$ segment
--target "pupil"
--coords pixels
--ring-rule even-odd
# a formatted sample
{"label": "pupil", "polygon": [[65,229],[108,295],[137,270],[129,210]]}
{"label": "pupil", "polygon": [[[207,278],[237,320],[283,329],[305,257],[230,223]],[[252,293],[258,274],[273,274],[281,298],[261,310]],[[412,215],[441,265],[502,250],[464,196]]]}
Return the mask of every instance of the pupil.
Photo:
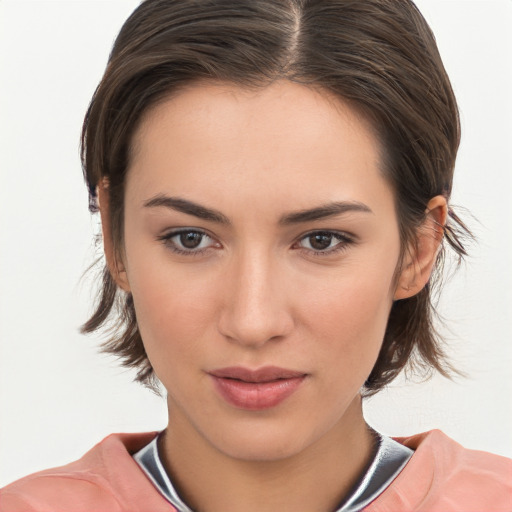
{"label": "pupil", "polygon": [[328,248],[330,244],[332,239],[332,235],[321,234],[317,234],[310,237],[310,243],[313,248],[317,250],[320,250]]}
{"label": "pupil", "polygon": [[199,233],[192,232],[188,232],[186,233],[182,233],[180,236],[180,241],[183,246],[189,249],[192,249],[198,247],[201,242],[202,235]]}

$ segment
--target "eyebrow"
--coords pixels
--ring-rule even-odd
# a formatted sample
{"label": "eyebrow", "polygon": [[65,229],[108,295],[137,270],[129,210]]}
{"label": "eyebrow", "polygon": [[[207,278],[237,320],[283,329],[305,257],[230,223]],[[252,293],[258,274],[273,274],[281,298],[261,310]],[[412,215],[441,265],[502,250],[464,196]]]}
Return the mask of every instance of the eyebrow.
{"label": "eyebrow", "polygon": [[355,201],[340,201],[338,202],[331,202],[311,209],[307,209],[294,212],[285,215],[280,219],[279,223],[283,225],[289,225],[296,224],[328,218],[351,212],[373,213],[369,207],[363,203]]}
{"label": "eyebrow", "polygon": [[[337,202],[330,202],[314,208],[301,210],[283,215],[279,220],[279,224],[285,226],[324,219],[352,212],[373,213],[371,209],[363,203],[356,201],[341,201]],[[177,197],[172,197],[159,194],[148,200],[143,203],[144,207],[150,208],[163,207],[184,213],[205,220],[225,225],[231,225],[229,218],[219,211],[206,207],[185,199]]]}
{"label": "eyebrow", "polygon": [[164,195],[158,195],[144,202],[144,207],[152,208],[157,207],[163,207],[171,209],[209,221],[221,224],[230,225],[231,223],[228,217],[216,210],[205,207],[191,201],[180,198],[172,197]]}

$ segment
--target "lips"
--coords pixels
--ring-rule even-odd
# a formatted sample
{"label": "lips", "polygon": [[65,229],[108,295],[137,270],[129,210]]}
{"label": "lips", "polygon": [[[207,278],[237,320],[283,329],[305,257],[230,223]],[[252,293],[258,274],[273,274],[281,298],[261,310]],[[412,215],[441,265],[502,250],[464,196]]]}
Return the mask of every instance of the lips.
{"label": "lips", "polygon": [[307,374],[295,371],[272,366],[268,366],[256,370],[240,367],[231,367],[213,370],[209,374],[212,378],[217,391],[227,402],[236,407],[248,410],[262,410],[277,406],[299,389]]}

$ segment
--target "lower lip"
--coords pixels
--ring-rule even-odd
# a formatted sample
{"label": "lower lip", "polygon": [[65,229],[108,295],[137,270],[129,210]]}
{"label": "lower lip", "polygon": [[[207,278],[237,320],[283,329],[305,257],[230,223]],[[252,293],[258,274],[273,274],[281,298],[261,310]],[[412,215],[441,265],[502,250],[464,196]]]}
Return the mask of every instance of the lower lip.
{"label": "lower lip", "polygon": [[262,410],[271,408],[276,406],[294,393],[300,386],[305,379],[305,375],[303,376],[258,383],[248,382],[235,379],[224,378],[212,376],[217,390],[226,401],[236,407],[248,410]]}

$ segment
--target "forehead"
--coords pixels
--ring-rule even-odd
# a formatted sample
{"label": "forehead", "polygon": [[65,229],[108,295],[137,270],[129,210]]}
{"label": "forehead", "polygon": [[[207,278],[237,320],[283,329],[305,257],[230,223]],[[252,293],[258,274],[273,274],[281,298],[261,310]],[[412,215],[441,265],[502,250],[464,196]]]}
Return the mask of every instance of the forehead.
{"label": "forehead", "polygon": [[[249,88],[230,83],[211,80],[194,82],[175,91],[166,99],[148,110],[144,115],[134,138],[134,146],[138,150],[150,131],[152,137],[173,118],[180,121],[180,129],[189,129],[202,137],[211,135],[231,137],[239,141],[249,138],[253,141],[264,140],[268,144],[268,136],[274,136],[277,143],[295,140],[310,141],[312,146],[319,138],[325,139],[328,133],[336,137],[335,131],[342,129],[346,136],[350,133],[357,138],[372,138],[371,143],[376,142],[376,134],[371,123],[352,106],[326,89],[294,83],[287,80],[279,80],[267,86]],[[184,137],[190,137],[191,133],[183,133]]]}
{"label": "forehead", "polygon": [[[338,200],[340,193],[348,199],[359,200],[380,194],[387,185],[380,171],[380,146],[370,125],[355,109],[326,91],[286,81],[279,81],[263,88],[248,89],[225,83],[200,83],[185,88],[149,111],[142,121],[134,137],[134,151],[127,181],[137,183],[136,189],[146,193],[201,194],[204,199],[218,201],[223,191],[236,188],[239,196],[254,195],[261,191],[283,198],[283,192],[299,201],[316,200]],[[156,190],[160,186],[170,190]]]}

